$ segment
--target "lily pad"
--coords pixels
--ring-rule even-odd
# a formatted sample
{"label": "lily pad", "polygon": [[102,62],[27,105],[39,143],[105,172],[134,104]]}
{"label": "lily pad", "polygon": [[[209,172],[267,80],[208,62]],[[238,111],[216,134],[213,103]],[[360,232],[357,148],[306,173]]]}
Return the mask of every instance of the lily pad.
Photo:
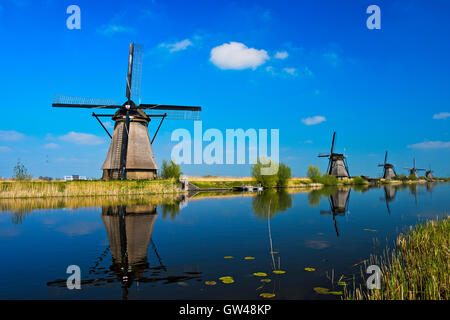
{"label": "lily pad", "polygon": [[312,272],[316,270],[315,268],[309,267],[305,267],[304,270],[307,271]]}
{"label": "lily pad", "polygon": [[284,274],[287,272],[283,270],[273,270],[272,272],[276,274]]}
{"label": "lily pad", "polygon": [[230,284],[235,282],[234,279],[226,279],[221,281],[225,284]]}
{"label": "lily pad", "polygon": [[255,276],[261,277],[265,277],[268,275],[266,273],[262,272],[256,272],[252,274]]}
{"label": "lily pad", "polygon": [[212,286],[217,284],[216,281],[207,281],[203,282],[207,285],[208,285]]}
{"label": "lily pad", "polygon": [[276,251],[271,251],[270,254],[277,254],[280,252]]}
{"label": "lily pad", "polygon": [[343,294],[342,291],[330,291],[329,294],[338,295],[342,295]]}
{"label": "lily pad", "polygon": [[271,293],[261,293],[260,296],[264,298],[271,298],[275,297],[275,294]]}
{"label": "lily pad", "polygon": [[228,276],[225,276],[221,277],[218,279],[222,281],[222,283],[229,284],[233,283],[235,282],[233,278],[234,277]]}
{"label": "lily pad", "polygon": [[256,258],[254,257],[249,256],[244,258],[246,260],[253,260]]}
{"label": "lily pad", "polygon": [[259,281],[266,283],[272,282],[271,281],[271,279],[267,278],[264,278]]}
{"label": "lily pad", "polygon": [[231,259],[234,257],[232,256],[224,256],[224,259]]}
{"label": "lily pad", "polygon": [[376,232],[377,230],[365,228],[366,229],[362,229],[365,231]]}
{"label": "lily pad", "polygon": [[314,291],[320,294],[327,294],[331,293],[329,291],[329,289],[321,287],[316,287],[315,286]]}

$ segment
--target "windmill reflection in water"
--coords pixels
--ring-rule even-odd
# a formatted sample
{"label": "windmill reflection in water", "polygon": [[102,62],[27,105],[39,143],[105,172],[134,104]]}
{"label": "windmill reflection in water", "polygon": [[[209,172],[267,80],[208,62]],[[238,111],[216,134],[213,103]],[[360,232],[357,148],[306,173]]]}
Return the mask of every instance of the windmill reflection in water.
{"label": "windmill reflection in water", "polygon": [[[164,281],[164,283],[171,283],[200,278],[201,273],[195,268],[187,268],[190,270],[184,270],[179,274],[170,272],[163,262],[152,239],[152,235],[155,223],[158,216],[157,206],[152,204],[143,205],[126,205],[102,207],[101,218],[105,227],[109,242],[109,246],[98,258],[90,269],[88,276],[81,280],[81,289],[92,286],[103,286],[109,283],[120,283],[122,290],[122,299],[128,299],[128,290],[135,282],[140,283]],[[148,261],[149,244],[158,261],[157,265],[151,267]],[[66,280],[57,280],[46,284],[66,289]],[[107,255],[109,250],[112,261],[109,270],[101,265]]]}
{"label": "windmill reflection in water", "polygon": [[331,214],[333,218],[335,230],[338,238],[340,235],[338,226],[336,216],[345,216],[348,211],[348,208],[351,188],[343,188],[338,190],[329,196],[330,210],[327,211],[323,210],[320,211],[320,214]]}

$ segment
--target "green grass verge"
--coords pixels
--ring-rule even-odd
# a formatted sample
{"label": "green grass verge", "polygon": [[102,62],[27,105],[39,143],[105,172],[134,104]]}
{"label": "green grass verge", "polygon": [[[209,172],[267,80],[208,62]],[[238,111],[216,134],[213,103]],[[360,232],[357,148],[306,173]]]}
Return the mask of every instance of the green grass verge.
{"label": "green grass verge", "polygon": [[179,183],[172,180],[159,180],[138,180],[116,181],[103,181],[99,180],[91,181],[70,181],[66,182],[62,181],[16,181],[0,182],[0,198],[27,198],[50,197],[92,196],[106,196],[129,195],[143,195],[172,193],[181,192]]}
{"label": "green grass verge", "polygon": [[368,290],[363,286],[345,293],[345,299],[371,300],[450,300],[450,216],[444,218],[419,224],[410,228],[409,232],[399,235],[396,242],[396,248],[392,251],[386,250],[382,258],[371,257],[369,264],[377,264],[382,270],[381,283],[381,289]]}

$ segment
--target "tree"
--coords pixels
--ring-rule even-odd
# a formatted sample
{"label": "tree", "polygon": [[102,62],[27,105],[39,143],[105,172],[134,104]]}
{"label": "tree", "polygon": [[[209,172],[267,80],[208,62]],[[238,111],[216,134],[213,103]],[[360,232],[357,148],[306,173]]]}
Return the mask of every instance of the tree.
{"label": "tree", "polygon": [[32,175],[27,173],[29,172],[28,171],[26,167],[20,161],[20,159],[18,159],[17,163],[14,167],[13,171],[14,171],[13,179],[18,180],[30,180],[32,179]]}
{"label": "tree", "polygon": [[163,160],[163,163],[161,173],[161,177],[165,179],[172,179],[179,180],[180,177],[182,173],[181,170],[180,166],[177,164],[172,160],[169,161]]}
{"label": "tree", "polygon": [[[254,179],[264,187],[286,187],[291,176],[291,169],[286,165],[282,163],[278,164],[269,159],[268,160],[262,161],[258,160],[256,164],[252,168],[251,174]],[[273,175],[261,174],[263,173],[262,168],[268,168],[272,166],[279,168]]]}
{"label": "tree", "polygon": [[266,175],[262,174],[262,169],[268,167],[272,164],[272,160],[264,161],[263,160],[264,164],[258,159],[257,163],[252,166],[251,174],[254,179],[264,187],[273,187],[277,185],[277,173],[270,175]]}
{"label": "tree", "polygon": [[291,168],[286,165],[282,163],[280,163],[277,175],[277,187],[286,187],[288,184],[288,182],[291,177]]}
{"label": "tree", "polygon": [[321,173],[318,167],[319,166],[314,166],[310,165],[308,168],[307,173],[307,177],[308,177],[312,180],[321,176]]}

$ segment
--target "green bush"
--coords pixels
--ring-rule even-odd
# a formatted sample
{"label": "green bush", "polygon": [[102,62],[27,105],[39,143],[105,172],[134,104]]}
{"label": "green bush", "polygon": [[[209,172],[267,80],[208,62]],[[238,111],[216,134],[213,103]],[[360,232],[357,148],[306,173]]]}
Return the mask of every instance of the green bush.
{"label": "green bush", "polygon": [[288,184],[288,182],[291,177],[291,170],[289,167],[282,163],[280,163],[277,175],[277,187],[286,187]]}
{"label": "green bush", "polygon": [[161,173],[161,177],[164,179],[172,179],[179,180],[180,177],[182,173],[181,170],[180,166],[177,164],[172,160],[169,161],[163,160],[163,163]]}
{"label": "green bush", "polygon": [[[262,169],[265,168],[269,167],[269,164],[263,164],[259,159],[256,164],[252,166],[251,173],[252,177],[259,183],[264,187],[273,187],[277,185],[277,174],[269,175],[263,175],[262,173]],[[270,162],[271,164],[271,160],[269,160]]]}
{"label": "green bush", "polygon": [[308,168],[307,173],[307,177],[312,179],[317,178],[321,176],[321,173],[318,167],[319,166],[313,166],[311,164]]}
{"label": "green bush", "polygon": [[286,187],[291,176],[291,169],[283,163],[277,164],[278,168],[277,172],[271,175],[262,175],[262,169],[270,167],[274,163],[269,158],[268,162],[264,160],[264,165],[259,159],[256,164],[252,166],[251,173],[252,177],[260,184],[265,187]]}
{"label": "green bush", "polygon": [[367,184],[367,181],[361,177],[360,176],[356,176],[354,177],[353,178],[353,184],[356,185],[360,185]]}
{"label": "green bush", "polygon": [[17,163],[13,170],[14,172],[13,179],[18,180],[31,180],[33,175],[29,174],[27,168],[20,162],[20,158],[17,162]]}

